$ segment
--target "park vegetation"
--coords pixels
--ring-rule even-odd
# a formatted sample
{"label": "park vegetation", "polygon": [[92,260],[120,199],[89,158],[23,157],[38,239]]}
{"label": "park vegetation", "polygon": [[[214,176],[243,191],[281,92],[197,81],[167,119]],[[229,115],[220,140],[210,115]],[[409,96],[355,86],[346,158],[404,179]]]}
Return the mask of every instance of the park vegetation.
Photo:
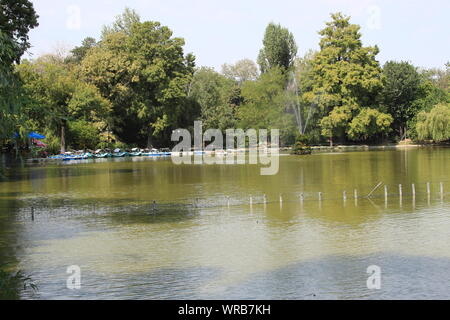
{"label": "park vegetation", "polygon": [[380,49],[376,46],[363,46],[359,27],[343,14],[335,12],[320,32],[319,51],[310,51],[303,57],[298,56],[298,46],[291,31],[278,24],[270,23],[267,27],[256,63],[248,58],[232,64],[224,64],[220,72],[204,66],[196,66],[194,54],[184,52],[185,40],[175,36],[170,28],[155,21],[143,21],[135,10],[127,9],[110,24],[103,28],[100,39],[89,37],[67,55],[49,54],[29,60],[20,59],[29,46],[28,31],[38,26],[38,18],[29,0],[6,0],[0,7],[0,146],[18,146],[26,144],[27,133],[33,131],[46,135],[49,152],[55,153],[73,149],[90,149],[124,147],[171,147],[171,132],[178,128],[192,129],[195,120],[202,120],[204,128],[281,129],[281,144],[303,146],[314,144],[384,143],[405,140],[444,142],[450,140],[450,64],[441,69],[422,69],[404,61],[390,61],[381,66],[377,59]]}

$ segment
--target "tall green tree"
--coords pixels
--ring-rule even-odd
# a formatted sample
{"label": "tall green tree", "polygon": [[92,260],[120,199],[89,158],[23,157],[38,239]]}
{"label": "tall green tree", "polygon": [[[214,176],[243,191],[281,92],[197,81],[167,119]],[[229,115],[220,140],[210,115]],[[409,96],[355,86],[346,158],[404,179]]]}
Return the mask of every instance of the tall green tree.
{"label": "tall green tree", "polygon": [[0,3],[0,30],[17,44],[14,49],[14,59],[17,63],[26,50],[30,48],[29,38],[28,34],[30,30],[38,26],[38,17],[31,2],[27,0],[2,0]]}
{"label": "tall green tree", "polygon": [[27,118],[32,120],[31,126],[33,125],[48,129],[53,134],[59,137],[60,141],[60,152],[66,152],[66,139],[67,131],[70,122],[74,121],[99,122],[104,122],[110,110],[110,102],[103,98],[96,87],[81,81],[75,77],[73,72],[64,65],[60,64],[55,64],[50,62],[37,60],[36,62],[30,62],[26,61],[18,66],[18,72],[24,87],[25,93],[28,98],[24,107],[23,113],[28,114]]}
{"label": "tall green tree", "polygon": [[13,73],[13,62],[16,57],[17,46],[15,42],[0,30],[0,139],[10,139],[15,129],[14,126],[15,115],[17,114],[19,108],[18,97],[18,83]]}
{"label": "tall green tree", "polygon": [[376,57],[379,51],[377,47],[364,47],[361,40],[360,26],[350,23],[350,17],[337,13],[331,15],[332,20],[326,23],[326,27],[318,33],[321,35],[320,46],[320,51],[315,55],[313,63],[313,75],[312,90],[306,96],[312,104],[316,99],[322,117],[320,123],[323,135],[328,137],[331,145],[335,136],[341,139],[349,138],[348,133],[352,121],[365,108],[377,109],[379,106],[377,98],[382,86],[382,72]]}
{"label": "tall green tree", "polygon": [[423,95],[423,90],[421,90],[421,86],[422,82],[421,77],[414,66],[407,62],[401,62],[389,61],[384,65],[383,70],[385,81],[382,93],[382,102],[387,112],[393,116],[394,120],[393,124],[402,140],[407,134],[407,123],[415,117],[419,110],[418,106],[414,102]]}
{"label": "tall green tree", "polygon": [[176,127],[178,119],[182,118],[181,114],[189,109],[187,99],[187,92],[194,70],[194,56],[191,54],[183,55],[184,39],[171,36],[173,31],[157,22],[138,22],[131,19],[132,23],[123,23],[123,18],[119,18],[113,25],[111,32],[106,32],[99,45],[89,50],[81,65],[81,74],[84,79],[97,87],[105,98],[112,102],[113,109],[112,116],[112,130],[123,142],[150,146],[158,143],[170,136],[171,128]]}
{"label": "tall green tree", "polygon": [[262,73],[268,72],[272,67],[278,67],[287,70],[291,68],[294,62],[295,56],[296,58],[298,48],[293,35],[288,29],[283,27],[279,24],[269,23],[265,31],[263,42],[263,47],[260,51],[258,58],[258,63]]}
{"label": "tall green tree", "polygon": [[17,120],[22,102],[20,94],[20,84],[14,73],[14,65],[19,62],[22,55],[30,46],[28,35],[29,30],[37,26],[37,15],[31,2],[26,0],[2,0],[0,3],[0,139],[6,140],[11,138],[16,129]]}

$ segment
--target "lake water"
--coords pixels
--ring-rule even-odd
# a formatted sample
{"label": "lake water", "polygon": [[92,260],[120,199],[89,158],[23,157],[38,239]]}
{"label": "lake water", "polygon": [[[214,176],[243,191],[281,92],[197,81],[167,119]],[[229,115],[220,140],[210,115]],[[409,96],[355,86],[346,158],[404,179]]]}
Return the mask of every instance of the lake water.
{"label": "lake water", "polygon": [[[12,167],[6,170],[7,181],[0,182],[0,265],[23,270],[32,276],[39,288],[38,294],[24,294],[25,299],[398,299],[450,299],[450,148],[422,148],[398,150],[317,154],[306,156],[281,156],[279,174],[272,176],[261,176],[258,165],[174,165],[170,159],[158,160],[147,158],[123,159]],[[66,288],[67,268],[73,265],[81,267],[81,290],[70,290]],[[367,289],[367,268],[373,265],[381,268],[381,289]],[[379,182],[383,183],[369,199],[364,198]],[[411,189],[414,182],[417,196],[412,197]],[[427,195],[426,182],[430,182],[431,194]],[[403,196],[399,198],[399,184],[403,185]],[[384,185],[388,185],[388,199],[384,195]],[[441,181],[444,187],[444,195],[439,194]],[[361,198],[354,199],[354,188]],[[343,200],[343,191],[347,191],[347,201]],[[304,193],[304,202],[300,201],[300,193]],[[30,217],[34,206],[34,222]],[[268,203],[263,203],[265,193]]]}

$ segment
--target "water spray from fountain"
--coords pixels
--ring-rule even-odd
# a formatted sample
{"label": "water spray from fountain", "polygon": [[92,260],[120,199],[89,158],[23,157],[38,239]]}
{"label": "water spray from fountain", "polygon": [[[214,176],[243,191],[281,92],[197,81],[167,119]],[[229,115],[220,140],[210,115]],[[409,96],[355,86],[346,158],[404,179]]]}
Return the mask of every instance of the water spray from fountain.
{"label": "water spray from fountain", "polygon": [[306,119],[304,119],[305,111],[304,107],[300,101],[300,95],[299,88],[295,74],[292,70],[289,74],[289,79],[286,87],[287,105],[287,110],[292,109],[294,113],[297,125],[298,130],[301,135],[304,135],[307,129],[310,120],[314,112],[317,107],[317,103],[313,103],[308,107]]}

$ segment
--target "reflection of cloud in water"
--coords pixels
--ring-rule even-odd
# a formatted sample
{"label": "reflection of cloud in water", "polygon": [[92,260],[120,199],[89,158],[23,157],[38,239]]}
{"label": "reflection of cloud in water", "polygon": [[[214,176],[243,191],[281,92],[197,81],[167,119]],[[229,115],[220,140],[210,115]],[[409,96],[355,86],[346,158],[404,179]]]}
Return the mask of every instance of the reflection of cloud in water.
{"label": "reflection of cloud in water", "polygon": [[[38,270],[33,274],[40,279],[40,299],[54,298],[54,289],[60,287],[57,298],[64,299],[188,299],[264,299],[343,299],[450,299],[449,281],[450,258],[438,258],[385,255],[381,254],[368,256],[334,256],[297,263],[267,272],[257,273],[234,285],[215,288],[210,285],[224,273],[220,269],[208,267],[191,267],[181,268],[173,267],[159,268],[149,272],[101,274],[91,270],[83,271],[82,278],[82,291],[72,291],[65,289],[61,280],[66,278],[62,266],[53,270]],[[370,290],[365,286],[368,276],[366,272],[368,265],[380,265],[382,272],[381,290]]]}
{"label": "reflection of cloud in water", "polygon": [[[366,256],[333,256],[297,263],[271,271],[259,273],[238,284],[231,286],[218,296],[217,299],[450,299],[450,272],[450,258],[440,258],[386,255],[385,254]],[[381,290],[367,290],[366,282],[369,275],[365,272],[370,265],[378,265],[382,270]]]}

